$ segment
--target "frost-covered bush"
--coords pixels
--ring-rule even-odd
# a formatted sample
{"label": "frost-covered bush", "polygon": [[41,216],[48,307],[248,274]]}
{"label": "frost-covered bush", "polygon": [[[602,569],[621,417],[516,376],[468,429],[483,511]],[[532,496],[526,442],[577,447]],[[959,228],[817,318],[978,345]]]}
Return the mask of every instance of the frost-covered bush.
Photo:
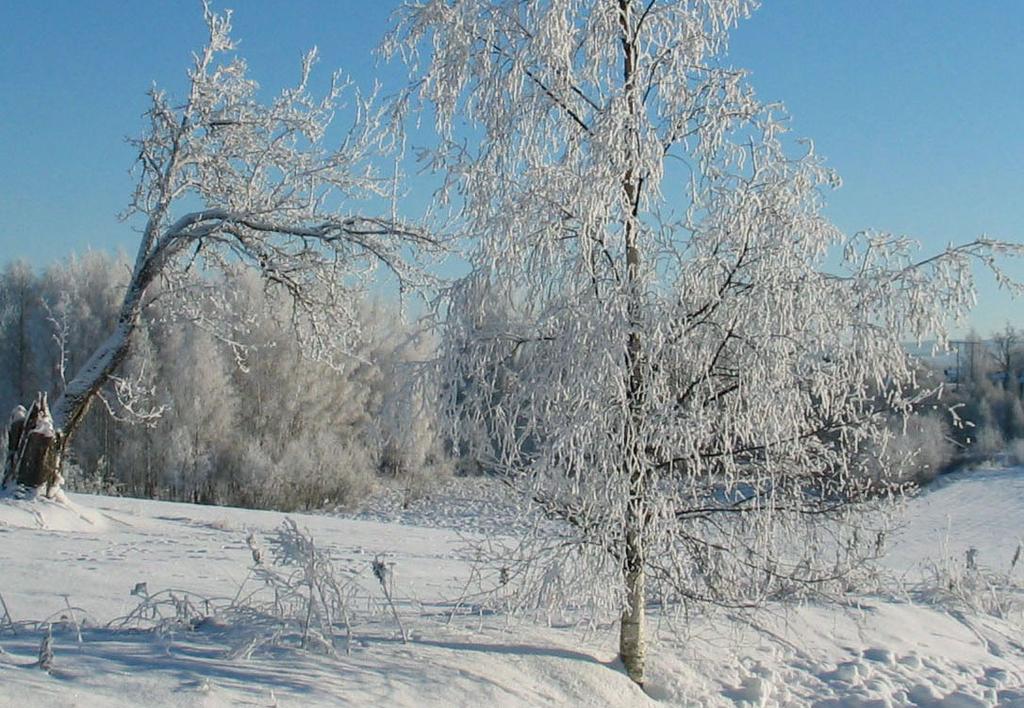
{"label": "frost-covered bush", "polygon": [[1003,451],[1006,447],[1006,441],[1002,432],[999,427],[991,426],[985,426],[980,429],[973,441],[971,450],[981,457],[986,458],[997,455]]}
{"label": "frost-covered bush", "polygon": [[1024,402],[1021,397],[1021,389],[1015,384],[1016,372],[1011,371],[1005,382],[997,377],[1005,373],[980,364],[992,362],[979,362],[972,376],[965,376],[964,381],[954,387],[947,398],[947,404],[956,406],[957,414],[964,424],[953,428],[952,434],[965,455],[974,460],[995,457],[1006,453],[1015,441],[1024,439]]}
{"label": "frost-covered bush", "polygon": [[300,636],[300,646],[305,649],[319,649],[333,654],[338,627],[344,628],[347,639],[351,639],[350,604],[355,588],[350,579],[337,571],[328,554],[318,547],[311,535],[301,530],[293,519],[284,520],[276,533],[268,537],[269,553],[253,534],[247,539],[254,561],[252,576],[263,585],[262,590],[247,594],[245,586],[238,593],[245,600],[233,610],[255,612],[280,623],[284,631],[291,629]]}
{"label": "frost-covered bush", "polygon": [[930,572],[917,590],[917,595],[927,601],[1019,622],[1024,620],[1024,563],[1024,545],[1018,544],[1015,554],[1007,563],[1005,558],[1001,564],[994,559],[981,557],[978,548],[969,548],[963,556],[957,557],[947,552],[941,559],[927,568]]}
{"label": "frost-covered bush", "polygon": [[898,483],[926,484],[952,463],[956,447],[950,437],[949,423],[938,415],[924,414],[915,414],[904,420],[894,420],[884,436],[869,442],[866,453],[871,473],[880,480]]}
{"label": "frost-covered bush", "polygon": [[380,556],[354,564],[339,562],[331,549],[321,546],[307,529],[302,529],[292,518],[286,518],[276,529],[262,536],[253,531],[245,538],[252,560],[248,574],[231,594],[218,596],[199,593],[184,587],[153,587],[143,578],[126,590],[132,599],[125,613],[99,624],[85,609],[74,605],[65,597],[64,608],[39,619],[12,619],[0,594],[0,633],[40,636],[38,660],[32,664],[48,670],[54,665],[53,634],[73,632],[82,646],[83,636],[99,630],[108,639],[112,633],[150,633],[158,638],[172,638],[179,633],[214,631],[227,647],[229,659],[247,659],[263,648],[270,648],[278,658],[281,650],[301,650],[324,654],[351,651],[354,631],[371,624],[378,631],[383,627],[394,627],[403,640],[408,641],[395,596],[394,563]]}
{"label": "frost-covered bush", "polygon": [[1019,439],[1012,442],[1008,451],[1010,464],[1018,466],[1024,465],[1024,439]]}
{"label": "frost-covered bush", "polygon": [[254,508],[276,508],[284,510],[308,509],[350,503],[365,496],[374,485],[373,460],[370,450],[362,447],[340,447],[337,439],[324,431],[296,439],[279,451],[270,451],[251,439],[238,457],[229,463],[238,466],[222,484],[220,495],[231,502]]}
{"label": "frost-covered bush", "polygon": [[79,492],[112,496],[118,496],[120,492],[119,484],[112,476],[105,458],[100,458],[95,467],[88,471],[74,463],[66,464],[64,470],[64,486]]}
{"label": "frost-covered bush", "polygon": [[233,631],[230,636],[236,645],[232,658],[247,658],[262,645],[293,647],[334,654],[339,633],[344,633],[347,647],[351,639],[350,607],[357,589],[353,574],[338,570],[327,552],[318,546],[312,536],[298,527],[294,520],[287,518],[277,530],[263,539],[251,532],[246,539],[253,561],[248,575],[233,597],[207,597],[182,589],[163,589],[150,592],[146,582],[138,582],[130,594],[137,599],[136,605],[124,615],[109,622],[107,628],[150,631],[161,633],[172,631],[196,631],[210,626]]}

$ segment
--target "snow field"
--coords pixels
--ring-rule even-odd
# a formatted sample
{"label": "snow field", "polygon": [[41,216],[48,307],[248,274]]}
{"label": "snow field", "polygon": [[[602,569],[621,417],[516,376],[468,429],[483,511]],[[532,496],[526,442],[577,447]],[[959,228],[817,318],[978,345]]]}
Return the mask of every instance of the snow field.
{"label": "snow field", "polygon": [[[615,627],[576,622],[567,614],[557,626],[488,612],[452,611],[471,571],[466,541],[482,528],[514,530],[518,509],[484,481],[473,480],[407,505],[387,496],[354,518],[332,515],[292,515],[343,572],[357,579],[352,651],[331,656],[270,642],[260,645],[251,625],[214,616],[197,624],[195,630],[145,631],[104,627],[140,603],[129,591],[143,581],[151,594],[170,588],[228,601],[245,587],[253,558],[245,539],[251,530],[264,537],[281,524],[281,513],[75,495],[56,501],[0,501],[0,591],[18,631],[0,631],[0,706],[136,706],[141,695],[149,705],[471,705],[1024,706],[1024,634],[1020,614],[998,617],[930,604],[910,590],[887,597],[850,597],[848,606],[771,607],[761,614],[685,618],[653,609],[650,620],[655,640],[646,695],[629,682],[615,661]],[[977,548],[979,561],[997,560],[1004,574],[1024,522],[1024,470],[986,470],[956,476],[909,503],[907,524],[895,539],[888,563],[908,589],[932,567],[959,563],[966,548]],[[412,640],[404,645],[369,568],[377,556],[394,565],[396,605]],[[54,668],[49,674],[35,666],[43,629],[23,622],[50,619],[53,624]]]}

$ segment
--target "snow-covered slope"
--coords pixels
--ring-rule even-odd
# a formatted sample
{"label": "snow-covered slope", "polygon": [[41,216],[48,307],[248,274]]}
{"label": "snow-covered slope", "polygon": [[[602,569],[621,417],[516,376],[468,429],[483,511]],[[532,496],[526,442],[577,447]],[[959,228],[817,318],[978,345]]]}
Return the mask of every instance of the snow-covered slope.
{"label": "snow-covered slope", "polygon": [[[908,589],[886,597],[859,598],[848,607],[773,608],[761,616],[694,620],[684,628],[677,617],[652,615],[657,637],[646,695],[630,683],[616,665],[614,627],[555,626],[488,613],[452,614],[453,602],[462,595],[472,568],[464,539],[477,527],[503,528],[494,520],[517,513],[482,483],[466,482],[456,491],[402,508],[384,503],[356,518],[328,515],[292,516],[329,552],[337,569],[356,578],[352,651],[331,656],[272,643],[257,646],[255,633],[236,617],[199,622],[193,630],[166,624],[160,632],[106,624],[139,606],[138,582],[146,584],[142,594],[177,588],[177,597],[210,598],[214,608],[240,598],[239,588],[253,589],[248,533],[271,534],[286,516],[278,513],[74,495],[60,502],[0,500],[0,590],[17,632],[0,631],[0,706],[79,705],[282,705],[734,705],[1024,705],[1024,649],[1020,616],[1002,618],[929,604]],[[970,546],[1005,574],[1024,526],[1024,469],[964,473],[913,501],[889,562],[906,588],[914,588],[919,571],[945,562],[956,565]],[[404,644],[370,566],[378,558],[393,564],[396,607],[411,637]],[[45,620],[52,623],[54,660],[49,674],[36,665]]]}
{"label": "snow-covered slope", "polygon": [[969,549],[976,549],[978,563],[1003,572],[1008,569],[1017,550],[1024,541],[1024,468],[974,470],[941,477],[914,500],[903,531],[896,537],[890,560],[892,567],[912,569],[952,559],[963,560]]}

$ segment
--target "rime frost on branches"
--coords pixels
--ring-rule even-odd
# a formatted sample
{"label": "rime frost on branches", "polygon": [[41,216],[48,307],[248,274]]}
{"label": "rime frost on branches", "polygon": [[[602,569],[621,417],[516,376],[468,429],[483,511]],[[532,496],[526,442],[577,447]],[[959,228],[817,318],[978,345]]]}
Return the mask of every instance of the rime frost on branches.
{"label": "rime frost on branches", "polygon": [[346,629],[346,646],[350,652],[351,632],[348,606],[352,589],[348,581],[337,573],[328,555],[317,547],[313,537],[299,528],[293,519],[286,518],[276,534],[269,539],[273,564],[265,564],[264,549],[253,533],[247,539],[253,558],[253,575],[273,592],[273,606],[267,612],[283,621],[297,621],[301,629],[301,644],[302,648],[319,647],[333,654],[335,625],[340,622]]}
{"label": "rime frost on branches", "polygon": [[[729,29],[754,7],[743,0],[468,0],[438,1],[410,3],[386,47],[412,66],[411,100],[435,107],[441,143],[427,158],[446,174],[444,194],[459,209],[458,235],[475,238],[471,274],[453,287],[444,364],[457,440],[565,526],[554,542],[593,572],[576,577],[592,589],[598,577],[619,576],[615,600],[622,609],[621,654],[633,679],[643,682],[643,615],[648,577],[662,595],[746,606],[781,590],[835,586],[883,543],[862,521],[847,523],[853,501],[893,491],[861,474],[863,443],[882,433],[888,412],[907,412],[918,395],[913,368],[900,342],[932,335],[945,339],[945,324],[973,303],[972,261],[995,265],[994,256],[1022,248],[981,239],[921,261],[914,242],[880,233],[846,237],[821,215],[822,193],[839,183],[808,142],[788,139],[784,109],[759,102],[740,71],[722,62]],[[842,253],[842,268],[829,270],[835,253]],[[568,557],[558,550],[546,556],[557,564]]]}
{"label": "rime frost on branches", "polygon": [[[137,139],[139,178],[126,218],[139,218],[144,226],[115,329],[66,385],[53,407],[57,458],[99,390],[110,381],[125,358],[140,319],[159,282],[161,298],[176,298],[181,314],[230,342],[238,342],[225,318],[210,314],[232,310],[233,294],[212,279],[190,277],[191,271],[212,274],[246,268],[260,273],[268,288],[283,291],[291,297],[291,324],[311,355],[327,359],[356,338],[353,294],[362,290],[371,275],[383,267],[404,289],[422,277],[409,253],[432,244],[425,235],[395,218],[395,180],[377,170],[377,160],[397,145],[386,111],[349,88],[336,73],[323,95],[314,95],[309,85],[316,51],[303,58],[297,84],[264,101],[231,39],[230,13],[216,14],[205,8],[209,40],[194,56],[186,95],[179,100],[153,88],[146,132]],[[354,121],[339,137],[331,129],[346,95]],[[383,216],[362,216],[350,210],[359,199],[364,206],[383,203]],[[13,472],[21,482],[33,484],[42,474]],[[116,392],[125,400],[133,400],[122,379]]]}

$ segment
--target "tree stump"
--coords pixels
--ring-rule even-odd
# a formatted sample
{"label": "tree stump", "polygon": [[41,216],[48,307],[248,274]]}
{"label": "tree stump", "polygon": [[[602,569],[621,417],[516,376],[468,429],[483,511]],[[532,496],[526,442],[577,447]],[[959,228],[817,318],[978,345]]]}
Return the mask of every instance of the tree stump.
{"label": "tree stump", "polygon": [[34,488],[45,486],[47,495],[58,482],[61,453],[60,437],[54,428],[45,393],[40,393],[26,414],[22,405],[14,409],[8,429],[7,459],[5,464],[4,485],[13,480],[23,487]]}

